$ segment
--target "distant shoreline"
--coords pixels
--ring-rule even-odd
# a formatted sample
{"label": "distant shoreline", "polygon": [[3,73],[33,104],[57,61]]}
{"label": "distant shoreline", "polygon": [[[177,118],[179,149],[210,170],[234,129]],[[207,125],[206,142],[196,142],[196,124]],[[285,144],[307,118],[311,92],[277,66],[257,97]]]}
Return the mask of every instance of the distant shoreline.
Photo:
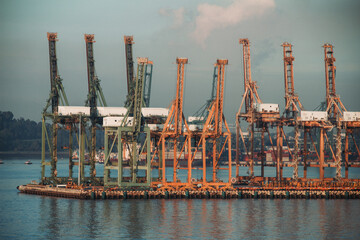
{"label": "distant shoreline", "polygon": [[[41,151],[3,151],[1,152],[0,153],[0,159],[8,158],[12,159],[13,158],[19,158],[23,159],[30,158],[41,158]],[[67,157],[69,153],[67,152],[58,152],[58,156],[61,157]],[[44,156],[49,157],[49,152],[46,152]]]}

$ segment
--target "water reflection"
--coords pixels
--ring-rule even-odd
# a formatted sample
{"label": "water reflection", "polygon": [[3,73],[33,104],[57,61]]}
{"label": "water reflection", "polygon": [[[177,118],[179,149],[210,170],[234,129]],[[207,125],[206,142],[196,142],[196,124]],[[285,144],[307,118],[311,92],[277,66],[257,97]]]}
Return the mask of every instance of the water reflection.
{"label": "water reflection", "polygon": [[93,239],[98,238],[133,238],[137,239],[148,238],[171,238],[175,239],[186,238],[205,238],[215,239],[248,238],[252,239],[267,238],[329,238],[345,236],[351,238],[360,234],[358,217],[360,213],[359,201],[343,200],[289,200],[277,199],[273,200],[261,199],[230,199],[226,200],[214,199],[197,199],[187,200],[183,199],[171,200],[127,200],[85,201],[69,199],[61,199],[45,197],[39,197],[39,205],[38,232],[41,232],[46,239],[79,238]]}
{"label": "water reflection", "polygon": [[245,225],[246,226],[245,233],[246,236],[252,236],[252,232],[254,229],[255,224],[256,224],[255,220],[256,214],[256,210],[254,206],[254,199],[248,199],[250,200],[246,200],[247,206],[247,211],[244,217]]}
{"label": "water reflection", "polygon": [[169,213],[171,221],[171,223],[169,227],[170,233],[175,239],[179,239],[181,235],[179,234],[182,234],[181,229],[183,229],[181,225],[179,223],[181,220],[181,218],[179,219],[180,214],[179,209],[179,201],[175,201],[173,204],[172,208],[172,212]]}
{"label": "water reflection", "polygon": [[57,199],[55,198],[45,199],[47,198],[42,197],[40,202],[41,216],[42,221],[40,222],[43,223],[39,226],[39,230],[42,231],[47,232],[47,237],[50,239],[59,239],[59,231],[58,212]]}
{"label": "water reflection", "polygon": [[[89,215],[88,219],[90,220],[86,222],[87,228],[87,233],[89,238],[96,238],[98,233],[98,221],[97,210],[96,206],[97,202],[95,201],[90,201],[87,207],[86,208],[88,209],[87,214]],[[81,201],[82,203],[85,201]]]}
{"label": "water reflection", "polygon": [[[222,212],[219,208],[219,200],[215,199],[214,199],[210,201],[210,207],[209,216],[207,216],[210,220],[210,224],[209,228],[211,229],[210,232],[210,233],[214,238],[219,239],[223,239],[224,237],[224,231],[226,228],[226,226],[223,226],[222,216],[220,216],[224,214],[227,215],[226,212]],[[227,204],[227,200],[223,203],[226,205]]]}
{"label": "water reflection", "polygon": [[[360,200],[331,200],[319,199],[315,200],[249,199],[229,199],[225,200],[215,199],[183,199],[165,200],[161,199],[141,200],[105,200],[87,201],[72,199],[66,199],[19,194],[15,187],[38,178],[40,161],[34,161],[33,166],[24,166],[23,161],[13,161],[0,167],[0,192],[3,196],[0,200],[0,239],[104,239],[131,238],[152,239],[187,238],[210,239],[218,238],[233,239],[259,239],[298,238],[310,239],[331,238],[360,239]],[[360,167],[349,170],[349,177],[360,178]],[[308,177],[318,177],[318,168],[308,168]],[[63,168],[67,171],[67,164],[58,164]],[[274,175],[270,170],[266,168],[266,174]],[[239,170],[245,175],[247,168]]]}

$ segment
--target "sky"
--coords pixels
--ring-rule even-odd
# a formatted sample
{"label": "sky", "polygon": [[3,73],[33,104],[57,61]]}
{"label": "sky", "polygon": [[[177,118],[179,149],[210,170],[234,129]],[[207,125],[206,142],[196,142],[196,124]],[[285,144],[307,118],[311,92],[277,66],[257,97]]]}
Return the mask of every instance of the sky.
{"label": "sky", "polygon": [[58,32],[57,48],[58,68],[71,106],[83,106],[87,95],[87,81],[86,58],[84,34],[95,34],[94,52],[96,73],[101,81],[102,88],[109,106],[123,106],[127,94],[124,44],[123,35],[133,35],[135,44],[133,46],[134,57],[147,57],[154,62],[151,102],[151,107],[168,107],[176,92],[176,57],[187,57],[190,63],[186,65],[184,96],[184,114],[189,116],[202,106],[210,96],[213,70],[213,65],[218,58],[225,58],[230,61],[226,69],[224,109],[225,117],[229,123],[235,123],[235,115],[240,105],[243,92],[242,49],[238,38],[249,38],[251,55],[252,79],[257,82],[260,97],[264,103],[278,103],[282,112],[284,108],[284,82],[282,42],[293,43],[295,91],[306,110],[314,110],[325,98],[325,77],[323,44],[329,43],[333,44],[336,69],[336,91],[348,111],[360,111],[360,13],[360,0],[221,0],[204,1],[182,0],[141,0],[125,1],[105,0],[101,1],[87,0],[0,0],[0,111],[12,111],[16,117],[39,121],[50,90],[48,46],[47,32]]}

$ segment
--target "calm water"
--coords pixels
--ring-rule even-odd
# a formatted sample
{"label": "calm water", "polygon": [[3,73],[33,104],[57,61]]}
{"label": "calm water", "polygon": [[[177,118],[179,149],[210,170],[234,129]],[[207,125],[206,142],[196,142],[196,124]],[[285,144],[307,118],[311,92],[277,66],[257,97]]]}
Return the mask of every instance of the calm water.
{"label": "calm water", "polygon": [[[360,200],[303,200],[231,199],[223,200],[217,199],[207,200],[203,199],[181,200],[112,200],[100,201],[64,199],[22,194],[18,193],[16,186],[38,180],[40,176],[40,161],[32,159],[33,165],[25,165],[23,160],[2,160],[6,163],[0,166],[0,239],[112,239],[116,238],[155,239],[174,239],[183,238],[206,239],[325,239],[360,239]],[[59,172],[66,172],[67,165],[65,161],[59,163]],[[359,171],[352,171],[352,176],[360,175]],[[102,166],[97,165],[98,173],[102,172]],[[285,173],[291,175],[291,170],[287,169]],[[312,174],[317,175],[316,170]]]}

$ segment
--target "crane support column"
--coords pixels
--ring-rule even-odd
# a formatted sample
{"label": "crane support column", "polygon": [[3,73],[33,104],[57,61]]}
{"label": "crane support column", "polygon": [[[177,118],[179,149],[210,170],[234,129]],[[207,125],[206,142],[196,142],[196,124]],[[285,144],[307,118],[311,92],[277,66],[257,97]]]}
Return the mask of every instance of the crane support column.
{"label": "crane support column", "polygon": [[303,174],[303,178],[306,179],[307,177],[307,157],[308,153],[307,142],[308,129],[306,128],[304,128],[304,144],[303,148],[304,150],[303,157],[304,165]]}
{"label": "crane support column", "polygon": [[294,151],[293,168],[293,178],[296,182],[298,179],[298,173],[299,155],[299,136],[300,138],[299,124],[297,118],[297,111],[295,114],[294,137]]}
{"label": "crane support column", "polygon": [[351,130],[346,127],[345,138],[344,151],[345,157],[345,179],[348,179],[348,175],[349,161],[349,134],[351,134]]}
{"label": "crane support column", "polygon": [[261,133],[261,177],[264,177],[264,167],[265,155],[264,148],[265,150],[264,146],[265,131],[266,131],[265,127],[263,127]]}
{"label": "crane support column", "polygon": [[337,123],[337,127],[336,144],[336,157],[335,161],[336,171],[336,178],[337,180],[341,180],[342,177],[341,172],[341,159],[342,149],[341,132],[341,123],[338,119]]}
{"label": "crane support column", "polygon": [[322,126],[320,129],[319,152],[319,175],[320,181],[323,181],[324,179],[324,133],[325,135],[324,129]]}

